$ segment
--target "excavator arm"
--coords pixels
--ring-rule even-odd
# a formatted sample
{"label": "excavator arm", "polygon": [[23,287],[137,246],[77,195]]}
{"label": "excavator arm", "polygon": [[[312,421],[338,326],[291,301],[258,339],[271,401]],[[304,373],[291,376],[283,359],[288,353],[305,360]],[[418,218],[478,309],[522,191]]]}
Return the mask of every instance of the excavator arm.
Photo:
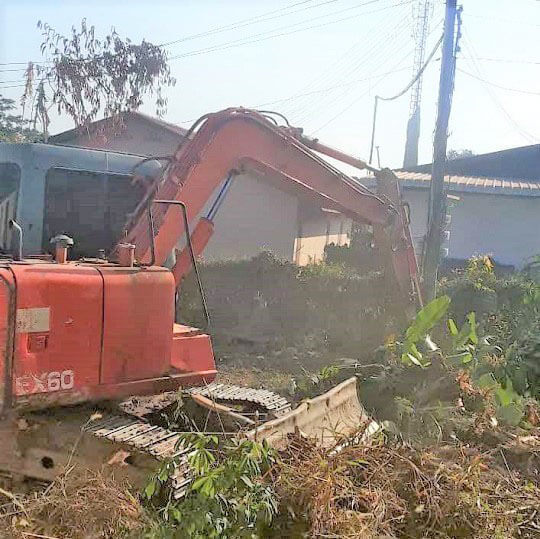
{"label": "excavator arm", "polygon": [[[415,264],[411,264],[412,247],[407,223],[403,220],[398,191],[390,185],[385,186],[386,191],[376,194],[342,173],[316,154],[314,150],[342,160],[355,160],[354,166],[369,168],[365,163],[335,150],[332,156],[329,148],[317,142],[305,139],[298,130],[279,126],[261,113],[245,109],[228,109],[217,113],[205,115],[194,124],[169,163],[162,178],[151,187],[128,225],[126,237],[122,240],[136,245],[136,258],[139,263],[163,265],[186,231],[177,208],[161,204],[153,206],[153,239],[149,233],[148,208],[155,199],[182,201],[186,206],[188,222],[192,223],[225,179],[236,173],[250,171],[301,197],[308,197],[323,207],[337,210],[358,222],[372,224],[379,251],[387,260],[401,296],[410,303],[413,298],[417,298]],[[203,218],[197,224],[191,236],[196,254],[200,254],[212,234],[212,223]],[[187,253],[181,252],[172,271],[177,285],[190,266]],[[383,179],[382,184],[388,181],[389,171],[374,171]]]}

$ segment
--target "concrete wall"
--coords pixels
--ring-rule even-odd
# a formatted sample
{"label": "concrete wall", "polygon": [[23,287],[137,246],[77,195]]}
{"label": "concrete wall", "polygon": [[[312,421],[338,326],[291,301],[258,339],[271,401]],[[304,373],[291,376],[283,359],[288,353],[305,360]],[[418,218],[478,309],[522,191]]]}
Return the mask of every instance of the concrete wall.
{"label": "concrete wall", "polygon": [[[250,174],[242,174],[235,178],[214,220],[214,233],[204,253],[204,261],[228,260],[254,257],[262,251],[269,251],[279,258],[302,265],[323,260],[325,246],[331,243],[338,245],[349,244],[352,221],[338,213],[324,211],[300,201],[295,197]],[[206,213],[211,205],[210,201],[202,214]]]}
{"label": "concrete wall", "polygon": [[[448,244],[449,256],[453,258],[466,259],[478,254],[491,254],[497,262],[522,267],[528,257],[540,253],[540,197],[534,197],[499,195],[485,195],[470,193],[454,193],[461,198],[451,210],[450,238]],[[404,189],[404,197],[411,207],[411,231],[415,244],[419,244],[427,229],[428,190]]]}
{"label": "concrete wall", "polygon": [[294,244],[297,233],[297,198],[286,193],[251,175],[242,174],[236,176],[214,220],[214,233],[204,253],[204,261],[212,261],[252,257],[263,251],[270,251],[280,258],[292,261],[294,254]]}

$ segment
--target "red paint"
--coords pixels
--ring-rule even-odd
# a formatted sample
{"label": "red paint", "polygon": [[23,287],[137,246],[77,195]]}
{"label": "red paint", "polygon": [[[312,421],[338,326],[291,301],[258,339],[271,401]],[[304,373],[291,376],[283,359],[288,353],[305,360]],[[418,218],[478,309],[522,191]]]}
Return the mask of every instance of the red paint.
{"label": "red paint", "polygon": [[215,378],[215,364],[213,351],[211,341],[209,335],[203,333],[199,330],[185,326],[175,324],[171,359],[171,363],[174,368],[182,373],[199,372],[199,371],[214,372],[211,377],[206,376],[206,382],[211,381]]}
{"label": "red paint", "polygon": [[[99,368],[101,356],[102,313],[103,303],[103,279],[95,267],[70,264],[57,264],[39,263],[26,265],[14,264],[10,266],[15,278],[18,316],[20,322],[22,309],[48,308],[50,327],[45,331],[38,327],[37,331],[15,332],[15,352],[13,364],[13,391],[15,396],[29,390],[40,392],[40,385],[31,384],[33,377],[39,378],[44,373],[73,370],[75,374],[75,382],[74,389],[96,385],[99,381]],[[35,333],[47,339],[47,346],[36,346]],[[18,378],[24,380],[24,387],[16,383]]]}
{"label": "red paint", "polygon": [[168,372],[170,363],[174,315],[174,282],[171,272],[165,268],[129,268],[109,266],[103,266],[98,268],[104,279],[104,317],[102,365],[100,383],[116,383],[160,376]]}
{"label": "red paint", "polygon": [[11,325],[15,343],[13,365],[10,373],[5,370],[6,347],[8,342],[8,290],[6,286],[0,287],[0,361],[3,386],[11,378],[14,408],[36,409],[103,399],[117,399],[136,394],[153,394],[212,381],[216,374],[213,352],[209,336],[194,328],[175,325],[173,335],[174,311],[173,299],[175,287],[172,273],[166,267],[131,268],[114,265],[70,263],[40,263],[10,264],[8,269],[0,268],[0,274],[14,285],[17,307],[17,330]]}

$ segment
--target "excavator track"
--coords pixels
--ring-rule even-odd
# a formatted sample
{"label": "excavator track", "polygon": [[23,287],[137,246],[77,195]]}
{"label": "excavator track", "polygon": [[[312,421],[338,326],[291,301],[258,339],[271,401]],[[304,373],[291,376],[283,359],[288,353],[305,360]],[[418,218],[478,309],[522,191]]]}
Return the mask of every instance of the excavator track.
{"label": "excavator track", "polygon": [[233,385],[221,384],[215,382],[203,387],[199,387],[188,390],[189,393],[199,394],[217,401],[222,401],[234,403],[249,403],[257,405],[263,408],[276,417],[290,411],[291,406],[287,399],[276,393],[266,390],[249,388]]}
{"label": "excavator track", "polygon": [[118,444],[140,453],[145,453],[160,462],[170,459],[175,459],[177,467],[172,482],[173,495],[176,500],[184,496],[192,477],[187,460],[191,447],[181,441],[182,434],[168,429],[151,424],[135,417],[115,415],[108,415],[84,428],[85,432],[97,438],[108,440],[114,444]]}
{"label": "excavator track", "polygon": [[[83,430],[88,434],[140,453],[145,453],[160,462],[173,458],[177,466],[172,482],[173,495],[176,500],[184,496],[192,479],[192,475],[188,463],[188,457],[192,448],[182,440],[182,433],[153,424],[144,419],[143,415],[157,412],[174,403],[179,396],[175,391],[160,395],[152,401],[145,398],[135,397],[120,404],[120,409],[125,413],[121,415],[109,414],[90,424]],[[263,408],[269,416],[277,417],[291,410],[291,404],[283,397],[270,391],[216,383],[202,387],[194,388],[184,391],[188,394],[198,394],[216,401],[222,401],[233,403],[251,404]]]}
{"label": "excavator track", "polygon": [[[287,399],[276,393],[263,389],[248,388],[234,385],[229,385],[214,382],[205,386],[186,389],[183,393],[188,395],[195,394],[201,395],[216,401],[237,404],[249,404],[262,409],[268,416],[277,417],[289,411],[291,406]],[[119,404],[119,408],[127,414],[141,418],[160,411],[177,402],[178,398],[178,392],[172,391],[153,396],[133,397]]]}

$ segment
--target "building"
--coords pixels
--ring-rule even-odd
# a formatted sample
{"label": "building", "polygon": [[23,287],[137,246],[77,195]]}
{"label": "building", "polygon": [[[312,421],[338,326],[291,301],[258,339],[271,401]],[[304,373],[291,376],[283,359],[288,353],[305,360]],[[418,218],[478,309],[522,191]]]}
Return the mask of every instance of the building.
{"label": "building", "polygon": [[[348,244],[351,228],[351,220],[340,214],[318,208],[272,185],[250,172],[236,175],[215,219],[215,231],[204,253],[204,260],[213,261],[251,257],[264,250],[270,251],[280,258],[301,264],[323,259],[325,246],[330,243],[341,245]],[[108,129],[108,119],[96,122],[86,131],[74,129],[50,137],[49,142],[54,144],[129,153],[144,156],[163,156],[173,154],[185,138],[187,130],[137,112],[123,114],[121,128]]]}
{"label": "building", "polygon": [[146,156],[171,155],[185,138],[186,129],[138,112],[130,112],[121,114],[118,121],[113,124],[110,118],[105,119],[94,122],[86,129],[72,129],[49,137],[48,143],[58,145],[63,145],[120,152]]}
{"label": "building", "polygon": [[[540,253],[540,182],[526,179],[471,176],[449,173],[445,178],[448,193],[454,196],[449,201],[449,209],[450,221],[447,226],[449,234],[443,245],[446,254],[450,259],[465,260],[475,255],[490,254],[498,264],[521,268],[531,257]],[[409,204],[411,219],[411,232],[417,254],[421,255],[427,228],[430,183],[431,177],[430,172],[396,171],[402,188],[403,200]],[[476,162],[488,167],[494,166],[481,156],[459,160]],[[465,163],[454,164],[451,160],[448,164],[450,169],[465,167]],[[372,180],[365,178],[361,182],[369,184]],[[429,165],[415,168],[429,170]]]}

